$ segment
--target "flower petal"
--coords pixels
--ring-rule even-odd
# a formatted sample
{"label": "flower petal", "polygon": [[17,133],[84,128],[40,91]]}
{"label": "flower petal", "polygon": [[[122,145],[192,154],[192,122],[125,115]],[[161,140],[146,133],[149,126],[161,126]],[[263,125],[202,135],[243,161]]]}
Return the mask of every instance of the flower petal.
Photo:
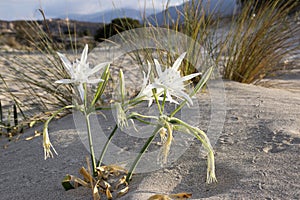
{"label": "flower petal", "polygon": [[179,69],[180,65],[182,62],[182,61],[184,58],[186,54],[186,52],[184,52],[184,53],[180,55],[174,63],[172,67],[172,69],[176,70],[177,71]]}
{"label": "flower petal", "polygon": [[188,75],[181,78],[181,81],[186,81],[198,76],[202,74],[203,73],[195,73]]}
{"label": "flower petal", "polygon": [[73,67],[71,63],[66,57],[65,55],[58,52],[57,53],[63,63],[64,67],[68,70],[67,71],[71,77],[74,77],[74,72]]}
{"label": "flower petal", "polygon": [[58,155],[55,149],[51,143],[50,141],[47,127],[45,127],[43,131],[43,142],[44,154],[44,158],[45,160],[50,157],[53,157],[53,153],[51,152],[51,148],[52,148],[55,154]]}
{"label": "flower petal", "polygon": [[86,44],[84,48],[81,56],[80,63],[86,63],[87,59],[88,49],[88,45]]}
{"label": "flower petal", "polygon": [[156,70],[158,74],[159,78],[160,76],[161,78],[162,72],[161,66],[157,59],[154,59],[155,67],[156,65]]}
{"label": "flower petal", "polygon": [[188,105],[193,105],[193,102],[189,95],[182,91],[175,91],[174,96],[177,96],[179,98],[184,98],[186,101],[187,99]]}
{"label": "flower petal", "polygon": [[77,80],[69,79],[63,79],[55,81],[55,83],[66,84],[75,83],[76,81]]}
{"label": "flower petal", "polygon": [[101,82],[105,81],[104,80],[99,78],[100,79],[88,79],[86,82],[90,84],[95,84]]}
{"label": "flower petal", "polygon": [[94,68],[90,69],[90,70],[87,75],[88,76],[89,76],[96,73],[97,72],[102,69],[102,68],[107,66],[110,65],[110,62],[104,62],[106,63],[101,63],[95,66]]}

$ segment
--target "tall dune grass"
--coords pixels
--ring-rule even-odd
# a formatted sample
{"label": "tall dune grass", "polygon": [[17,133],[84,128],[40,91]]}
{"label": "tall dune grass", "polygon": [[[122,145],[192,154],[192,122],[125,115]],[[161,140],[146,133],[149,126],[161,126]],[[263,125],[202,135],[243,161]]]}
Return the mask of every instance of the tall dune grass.
{"label": "tall dune grass", "polygon": [[[225,79],[246,83],[255,83],[275,71],[280,69],[284,59],[292,54],[299,53],[300,47],[299,43],[300,31],[300,27],[295,20],[299,16],[297,12],[290,16],[290,13],[294,12],[299,3],[291,0],[283,1],[278,0],[268,1],[263,4],[259,4],[258,1],[252,0],[246,1],[242,8],[231,17],[222,18],[218,16],[217,9],[207,12],[209,4],[203,4],[202,1],[191,0],[190,3],[185,5],[183,12],[178,10],[178,18],[174,20],[166,20],[163,27],[184,33],[199,43],[220,67],[220,71]],[[191,44],[188,54],[197,59],[202,59],[200,50],[194,48]],[[188,74],[195,71],[195,66],[191,66],[187,64],[182,69],[183,74]],[[166,12],[164,17],[167,19],[171,16]],[[222,0],[218,3],[222,6]]]}
{"label": "tall dune grass", "polygon": [[[19,32],[23,37],[24,41],[29,44],[30,52],[20,52],[13,56],[7,53],[1,56],[6,65],[5,70],[0,73],[3,83],[5,83],[6,87],[1,88],[3,95],[12,100],[18,107],[21,112],[24,113],[23,118],[29,118],[44,111],[48,111],[55,110],[60,107],[70,104],[72,100],[73,88],[67,85],[58,86],[54,82],[57,80],[68,77],[68,76],[56,52],[64,50],[61,44],[54,42],[49,27],[45,30],[35,21],[30,22],[24,22],[19,28]],[[48,23],[45,19],[43,23]],[[75,46],[74,42],[71,46]],[[26,102],[22,101],[26,98]],[[61,37],[65,37],[62,34]]]}
{"label": "tall dune grass", "polygon": [[285,1],[273,0],[258,7],[257,1],[248,1],[243,8],[242,12],[232,19],[231,26],[224,40],[217,44],[221,46],[219,53],[225,58],[222,63],[224,67],[224,78],[244,83],[255,83],[276,70],[279,70],[282,65],[283,59],[291,54],[298,52],[300,48],[299,44],[300,26],[296,24],[295,20],[289,14],[294,8],[296,6],[295,1]]}

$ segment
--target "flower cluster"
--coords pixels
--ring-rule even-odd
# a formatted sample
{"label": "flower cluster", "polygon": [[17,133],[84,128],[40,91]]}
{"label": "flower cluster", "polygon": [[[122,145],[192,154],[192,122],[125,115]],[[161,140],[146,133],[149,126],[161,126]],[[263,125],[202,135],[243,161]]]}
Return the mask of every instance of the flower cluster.
{"label": "flower cluster", "polygon": [[154,59],[155,67],[157,73],[157,77],[155,77],[153,82],[150,82],[149,77],[150,77],[151,69],[150,63],[148,61],[148,72],[147,77],[143,71],[144,76],[143,85],[139,96],[144,96],[144,100],[149,100],[149,107],[153,103],[154,97],[152,91],[156,88],[156,95],[158,100],[162,100],[166,98],[165,100],[171,102],[169,103],[173,103],[180,104],[176,100],[172,98],[172,96],[177,98],[181,100],[186,100],[189,105],[193,105],[192,99],[185,91],[185,82],[195,77],[200,75],[202,73],[196,73],[181,77],[179,68],[186,54],[184,53],[180,55],[171,68],[166,68],[163,72],[161,66],[157,59]]}
{"label": "flower cluster", "polygon": [[[208,138],[205,133],[196,127],[195,127],[173,116],[186,104],[189,106],[193,105],[192,96],[199,91],[208,79],[212,71],[211,67],[203,76],[192,92],[188,93],[186,87],[188,83],[191,79],[200,75],[202,73],[195,73],[181,77],[180,71],[180,67],[187,53],[182,53],[176,60],[171,67],[167,66],[163,69],[158,60],[153,59],[154,67],[148,61],[148,72],[143,71],[143,81],[141,90],[137,96],[130,100],[125,101],[125,95],[126,89],[124,76],[121,69],[119,75],[120,85],[117,91],[116,101],[112,107],[117,112],[117,120],[116,127],[108,138],[112,138],[117,128],[123,128],[129,126],[128,119],[133,123],[134,120],[139,120],[140,122],[149,123],[149,120],[154,120],[155,127],[152,135],[144,145],[139,155],[143,155],[155,136],[160,136],[162,145],[161,155],[163,164],[166,164],[173,140],[177,133],[181,132],[192,135],[198,139],[203,145],[208,154],[207,183],[216,182],[214,162],[214,154]],[[56,83],[73,84],[77,89],[83,104],[82,106],[74,105],[66,106],[58,111],[45,123],[43,144],[45,155],[45,159],[49,157],[53,157],[51,147],[56,155],[57,153],[49,140],[48,128],[48,124],[55,115],[64,109],[75,108],[79,107],[85,117],[92,161],[93,172],[96,173],[96,168],[100,167],[105,151],[101,153],[100,159],[96,162],[91,134],[89,116],[93,110],[91,107],[95,106],[95,102],[100,98],[106,86],[109,76],[109,69],[110,63],[102,63],[91,69],[87,60],[88,46],[86,45],[81,55],[81,59],[71,63],[64,54],[58,53],[58,54],[70,78],[56,81]],[[147,116],[131,111],[131,108],[144,101],[148,101],[148,106],[156,105],[159,111],[159,116]],[[87,84],[93,84],[98,82],[98,87],[91,104],[87,102]],[[180,105],[170,114],[165,114],[164,107],[166,102]],[[142,156],[138,156],[131,167],[126,178],[127,183],[131,178],[132,174],[141,157]],[[101,78],[93,78],[91,77],[102,70]],[[105,146],[103,151],[107,150],[107,146]],[[106,144],[109,145],[109,140]]]}

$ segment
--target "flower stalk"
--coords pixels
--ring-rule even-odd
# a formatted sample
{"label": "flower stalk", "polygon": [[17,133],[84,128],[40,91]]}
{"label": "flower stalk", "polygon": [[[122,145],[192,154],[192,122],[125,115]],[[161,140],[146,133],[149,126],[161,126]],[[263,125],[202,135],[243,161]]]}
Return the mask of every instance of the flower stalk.
{"label": "flower stalk", "polygon": [[89,117],[89,113],[88,115],[85,111],[85,117],[86,125],[88,136],[90,151],[91,155],[92,165],[94,175],[96,175],[96,163],[94,149],[92,137],[90,122]]}
{"label": "flower stalk", "polygon": [[179,119],[174,117],[170,117],[169,119],[171,123],[175,123],[177,125],[181,125],[182,127],[180,130],[192,135],[198,139],[203,145],[208,154],[207,163],[207,181],[208,185],[210,183],[217,182],[216,176],[215,173],[215,169],[214,154],[213,149],[207,136],[203,131],[196,127],[194,127]]}
{"label": "flower stalk", "polygon": [[139,162],[146,151],[150,145],[153,141],[159,131],[162,127],[161,125],[157,125],[151,136],[150,136],[142,148],[140,152],[132,164],[128,172],[128,175],[126,177],[126,181],[128,184],[131,180],[133,173],[135,170]]}
{"label": "flower stalk", "polygon": [[45,122],[43,130],[43,142],[44,154],[44,158],[45,160],[50,157],[54,158],[53,157],[53,153],[51,151],[51,147],[57,156],[58,154],[50,141],[49,136],[48,130],[48,126],[51,120],[64,110],[66,109],[70,109],[76,107],[73,105],[69,105],[60,109],[53,113],[51,117]]}

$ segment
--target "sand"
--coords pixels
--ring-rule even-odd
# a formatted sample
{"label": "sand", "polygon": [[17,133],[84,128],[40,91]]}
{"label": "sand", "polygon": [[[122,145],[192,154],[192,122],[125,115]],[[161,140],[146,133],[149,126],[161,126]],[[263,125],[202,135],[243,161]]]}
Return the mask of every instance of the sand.
{"label": "sand", "polygon": [[[295,66],[272,77],[264,79],[259,85],[248,85],[224,80],[225,90],[225,107],[214,106],[214,120],[210,120],[212,103],[210,89],[205,93],[197,96],[194,102],[198,102],[199,113],[195,114],[188,122],[208,132],[208,136],[211,140],[215,151],[217,184],[208,185],[205,183],[206,177],[206,160],[200,152],[199,141],[191,140],[188,147],[178,159],[165,168],[145,173],[137,173],[133,177],[128,194],[119,199],[126,200],[144,200],[155,194],[167,194],[183,192],[193,193],[192,199],[300,199],[300,161],[299,157],[300,149],[300,69],[298,62]],[[58,120],[54,120],[50,125],[49,130],[51,140],[59,155],[45,161],[43,151],[41,135],[29,141],[25,139],[33,136],[35,131],[41,131],[43,124],[38,125],[11,139],[0,135],[0,199],[92,199],[91,189],[82,187],[73,190],[65,191],[60,182],[67,173],[81,177],[78,171],[82,166],[87,166],[85,160],[89,153],[76,129],[73,115],[68,115]],[[103,130],[111,130],[115,124],[114,118],[108,111],[104,111],[108,118],[102,125]],[[123,68],[127,81],[131,77],[133,82],[142,77],[130,74],[130,70]],[[0,93],[0,98],[7,106],[10,102]],[[175,141],[172,152],[177,150],[174,146],[180,142],[175,134]],[[0,60],[4,65],[0,63],[1,70],[5,70],[5,60]],[[116,65],[112,73],[116,76],[119,69]],[[115,143],[124,142],[122,138],[116,138]],[[212,121],[216,122],[210,129],[208,124]],[[12,52],[5,55],[12,56],[17,52]],[[124,141],[134,146],[133,141]],[[28,55],[21,54],[25,59]],[[15,91],[20,88],[10,88]],[[199,119],[196,123],[193,119]],[[30,56],[40,56],[32,54]]]}
{"label": "sand", "polygon": [[[260,86],[248,85],[229,81],[225,81],[226,100],[226,116],[224,126],[214,144],[214,148],[216,156],[216,171],[218,183],[210,185],[205,184],[206,174],[206,159],[202,157],[199,151],[199,143],[195,140],[178,160],[169,167],[152,172],[135,174],[131,183],[129,193],[120,199],[145,200],[154,194],[160,193],[165,194],[184,192],[192,193],[192,199],[300,199],[300,180],[299,173],[300,161],[299,157],[300,149],[300,94],[299,85],[300,81],[299,70],[295,69],[289,77],[270,80],[269,88]],[[44,160],[42,144],[42,137],[37,137],[26,142],[27,137],[34,135],[35,130],[41,131],[42,125],[30,129],[11,142],[4,136],[0,137],[0,199],[92,199],[91,189],[82,187],[65,192],[61,184],[62,178],[67,174],[72,174],[80,177],[78,171],[81,166],[86,166],[85,159],[88,153],[77,133],[72,114],[52,122],[49,129],[51,140],[59,155],[52,159]],[[198,102],[206,108],[210,106],[209,93],[198,97]],[[197,126],[207,129],[206,125],[208,120],[205,116],[209,115],[209,110],[204,110],[200,117],[204,119]],[[114,120],[109,120],[105,122],[105,127],[114,127]]]}

